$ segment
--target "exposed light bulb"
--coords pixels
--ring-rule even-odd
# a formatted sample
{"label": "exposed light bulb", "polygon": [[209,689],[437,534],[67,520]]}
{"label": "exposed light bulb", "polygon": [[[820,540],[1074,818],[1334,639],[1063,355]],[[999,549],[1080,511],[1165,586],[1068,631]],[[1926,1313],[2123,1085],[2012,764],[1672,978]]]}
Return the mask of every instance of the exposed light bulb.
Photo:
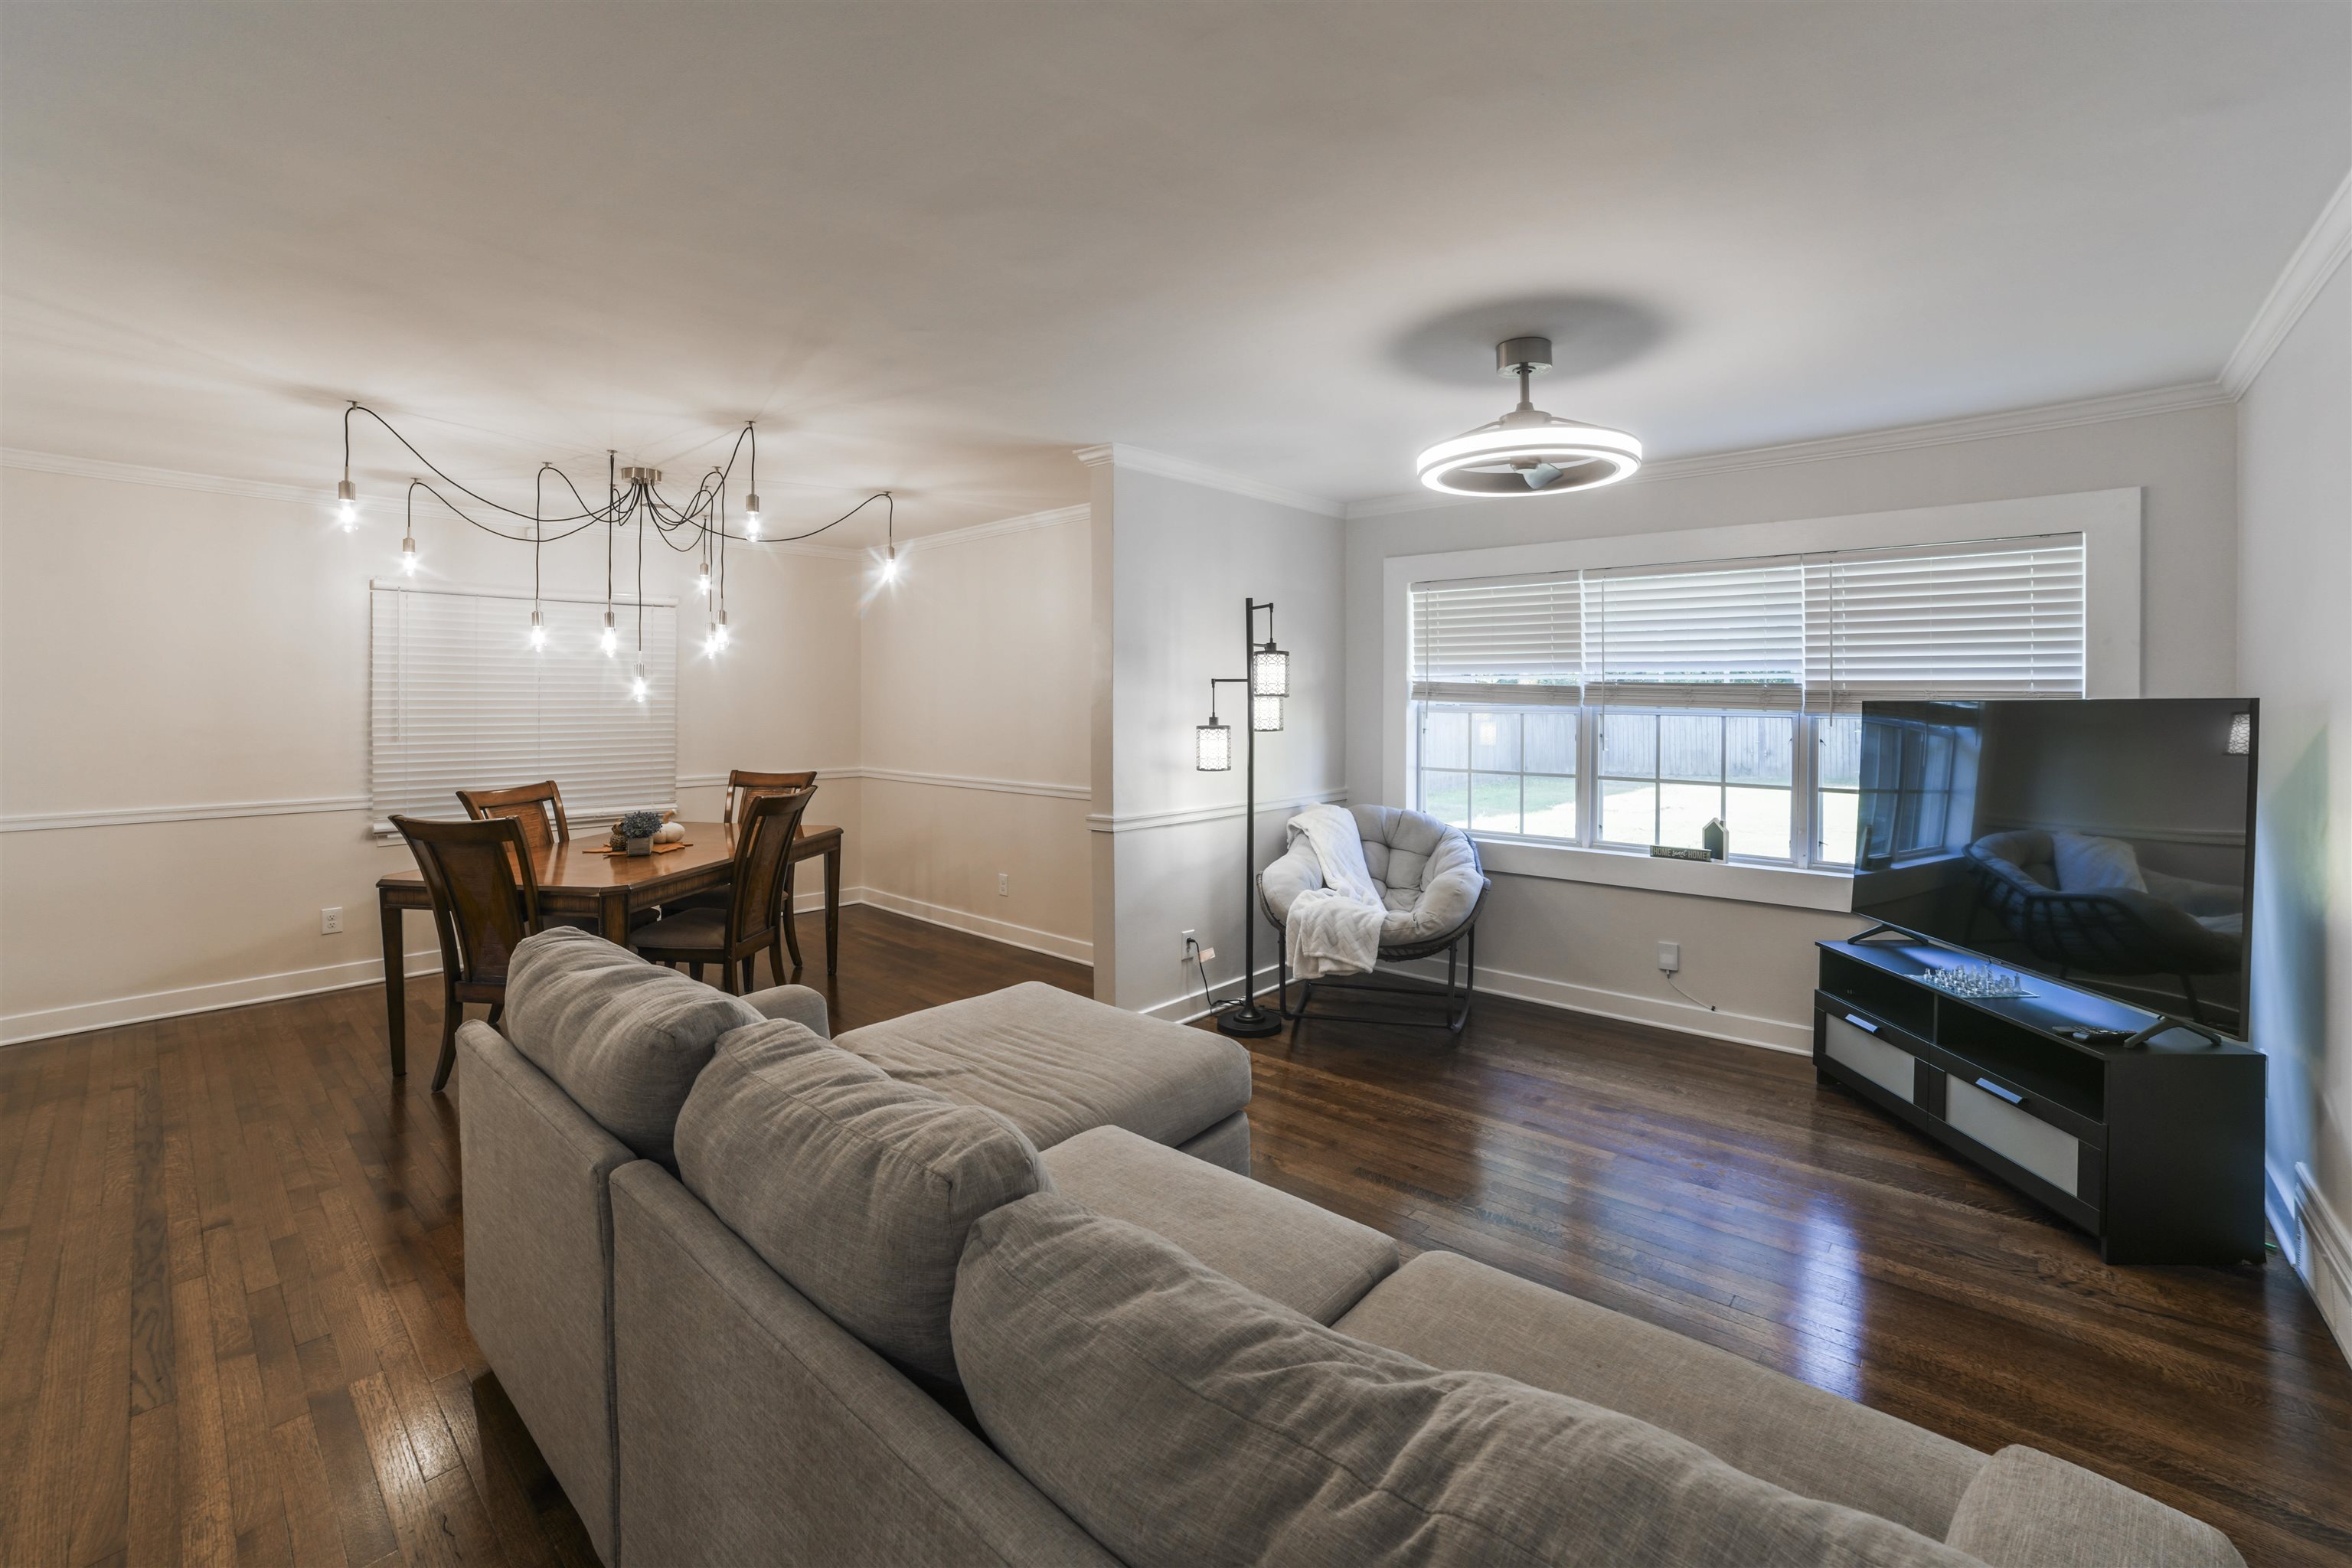
{"label": "exposed light bulb", "polygon": [[530,646],[535,650],[543,650],[547,644],[547,633],[542,622],[541,612],[535,609],[532,613],[530,633]]}
{"label": "exposed light bulb", "polygon": [[338,500],[337,521],[346,532],[355,530],[358,521],[355,486],[347,477],[337,485]]}
{"label": "exposed light bulb", "polygon": [[746,537],[754,540],[760,537],[762,523],[760,499],[756,493],[748,495],[744,522]]}
{"label": "exposed light bulb", "polygon": [[609,609],[604,614],[603,628],[599,639],[599,649],[608,658],[616,656],[618,643],[613,611]]}
{"label": "exposed light bulb", "polygon": [[404,574],[414,575],[418,568],[418,563],[415,542],[411,534],[404,537],[402,548],[402,570]]}
{"label": "exposed light bulb", "polygon": [[648,688],[641,663],[637,668],[631,683],[631,695],[633,699],[641,702],[646,700]]}
{"label": "exposed light bulb", "polygon": [[695,592],[705,596],[710,595],[713,589],[713,582],[708,564],[703,564],[699,569]]}
{"label": "exposed light bulb", "polygon": [[726,613],[722,610],[711,628],[709,646],[715,651],[726,648],[732,639],[727,622]]}
{"label": "exposed light bulb", "polygon": [[898,568],[895,552],[895,544],[889,547],[882,572],[882,578],[885,583],[894,582],[898,574]]}

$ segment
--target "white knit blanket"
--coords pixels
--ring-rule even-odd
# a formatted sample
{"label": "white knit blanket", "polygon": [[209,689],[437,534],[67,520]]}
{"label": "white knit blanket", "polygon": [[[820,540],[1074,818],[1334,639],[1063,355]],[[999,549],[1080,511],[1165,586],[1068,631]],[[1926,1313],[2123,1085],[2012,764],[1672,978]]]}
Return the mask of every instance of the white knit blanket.
{"label": "white knit blanket", "polygon": [[1286,829],[1294,849],[1302,838],[1318,864],[1324,887],[1301,891],[1291,904],[1285,921],[1287,959],[1293,973],[1310,981],[1328,975],[1369,973],[1375,967],[1385,910],[1369,872],[1354,820],[1347,809],[1332,805],[1318,805],[1291,819]]}

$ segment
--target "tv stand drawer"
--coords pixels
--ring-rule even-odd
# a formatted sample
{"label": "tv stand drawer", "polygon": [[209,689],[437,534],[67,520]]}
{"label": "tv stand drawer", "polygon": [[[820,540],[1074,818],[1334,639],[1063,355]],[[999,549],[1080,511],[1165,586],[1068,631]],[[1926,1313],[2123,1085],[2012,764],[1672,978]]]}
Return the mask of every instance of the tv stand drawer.
{"label": "tv stand drawer", "polygon": [[2035,1175],[2071,1196],[2080,1197],[2081,1144],[2075,1138],[2006,1100],[1956,1075],[1947,1079],[1945,1121],[1953,1130]]}
{"label": "tv stand drawer", "polygon": [[1907,1102],[1915,1101],[1915,1056],[1837,1014],[1822,1015],[1824,1055]]}

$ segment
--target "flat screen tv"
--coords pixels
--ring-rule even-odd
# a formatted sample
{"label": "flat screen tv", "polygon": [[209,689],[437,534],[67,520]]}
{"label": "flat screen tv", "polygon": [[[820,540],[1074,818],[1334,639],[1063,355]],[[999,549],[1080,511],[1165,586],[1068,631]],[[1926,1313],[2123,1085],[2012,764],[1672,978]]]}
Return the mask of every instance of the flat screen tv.
{"label": "flat screen tv", "polygon": [[2241,698],[1864,703],[1861,727],[1853,912],[2016,970],[2050,976],[2231,1036],[2243,1037],[2252,872],[2256,703]]}

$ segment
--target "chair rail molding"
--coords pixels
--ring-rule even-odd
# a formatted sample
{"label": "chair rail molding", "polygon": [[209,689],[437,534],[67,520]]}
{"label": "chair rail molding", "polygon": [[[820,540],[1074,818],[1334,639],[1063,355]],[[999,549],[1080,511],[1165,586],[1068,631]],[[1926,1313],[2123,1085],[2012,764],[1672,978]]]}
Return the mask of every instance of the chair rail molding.
{"label": "chair rail molding", "polygon": [[1222,490],[1325,516],[1343,517],[1349,514],[1342,502],[1216,469],[1190,460],[1119,443],[1077,448],[1074,455],[1089,468],[1106,464]]}
{"label": "chair rail molding", "polygon": [[0,816],[0,833],[60,830],[268,816],[369,811],[371,802],[365,795],[270,800],[215,802]]}
{"label": "chair rail molding", "polygon": [[[1090,832],[1113,834],[1158,829],[1241,817],[1248,808],[1244,802],[1232,802],[1210,806],[1172,808],[1118,814],[1090,814],[1086,820]],[[1292,810],[1316,804],[1345,804],[1349,793],[1344,786],[1330,786],[1314,792],[1257,802],[1256,812],[1259,816]]]}

